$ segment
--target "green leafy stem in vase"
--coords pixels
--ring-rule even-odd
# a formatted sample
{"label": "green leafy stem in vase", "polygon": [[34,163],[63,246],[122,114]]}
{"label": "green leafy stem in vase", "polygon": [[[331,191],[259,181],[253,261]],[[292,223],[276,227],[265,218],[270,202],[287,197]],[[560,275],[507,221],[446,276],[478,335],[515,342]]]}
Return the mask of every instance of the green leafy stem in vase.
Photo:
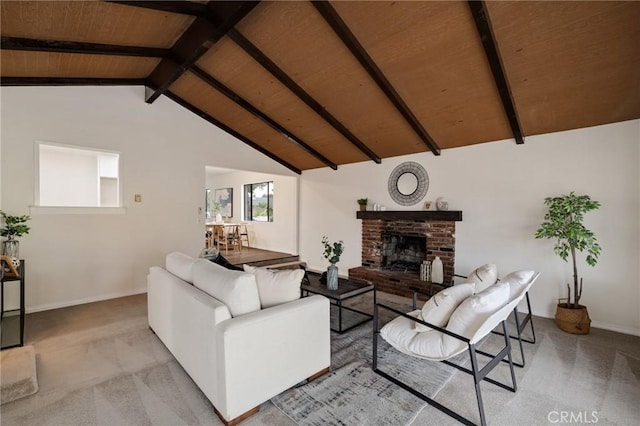
{"label": "green leafy stem in vase", "polygon": [[0,210],[0,214],[2,221],[5,225],[5,227],[0,228],[0,236],[6,237],[10,240],[20,237],[29,233],[30,228],[25,223],[31,218],[27,215],[19,216],[12,216],[7,214]]}
{"label": "green leafy stem in vase", "polygon": [[342,239],[341,241],[331,243],[326,236],[323,236],[322,242],[324,246],[324,251],[323,256],[333,265],[339,262],[341,254],[343,253],[343,243]]}

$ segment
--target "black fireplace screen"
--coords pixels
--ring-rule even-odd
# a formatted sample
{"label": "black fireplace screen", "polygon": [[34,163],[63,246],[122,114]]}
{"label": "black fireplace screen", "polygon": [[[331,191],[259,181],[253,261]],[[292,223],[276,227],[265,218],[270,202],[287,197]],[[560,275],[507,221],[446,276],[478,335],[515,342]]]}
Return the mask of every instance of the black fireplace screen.
{"label": "black fireplace screen", "polygon": [[426,258],[427,251],[426,244],[426,236],[413,236],[398,234],[383,234],[382,268],[387,270],[402,271],[419,271],[420,265]]}

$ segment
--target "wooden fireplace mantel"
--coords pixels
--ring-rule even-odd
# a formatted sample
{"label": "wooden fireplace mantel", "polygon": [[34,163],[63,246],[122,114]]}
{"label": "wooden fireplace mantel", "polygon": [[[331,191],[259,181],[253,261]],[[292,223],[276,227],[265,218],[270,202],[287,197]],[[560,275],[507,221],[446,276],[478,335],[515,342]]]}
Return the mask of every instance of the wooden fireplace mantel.
{"label": "wooden fireplace mantel", "polygon": [[418,211],[408,210],[404,211],[400,210],[401,211],[357,211],[357,219],[374,220],[384,220],[389,221],[398,220],[447,221],[462,221],[462,211],[434,211],[424,210]]}

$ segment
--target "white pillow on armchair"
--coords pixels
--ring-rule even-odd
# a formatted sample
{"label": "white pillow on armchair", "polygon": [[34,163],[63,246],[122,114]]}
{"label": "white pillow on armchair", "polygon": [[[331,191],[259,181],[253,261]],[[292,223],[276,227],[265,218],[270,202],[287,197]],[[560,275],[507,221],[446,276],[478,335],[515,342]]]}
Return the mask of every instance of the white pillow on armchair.
{"label": "white pillow on armchair", "polygon": [[478,293],[489,287],[493,285],[497,282],[498,276],[497,266],[494,264],[486,264],[481,266],[476,269],[469,275],[468,280],[475,282],[476,286],[475,292]]}
{"label": "white pillow on armchair", "polygon": [[[474,293],[474,283],[463,283],[442,290],[429,299],[424,305],[418,317],[421,320],[440,327],[445,327],[447,324],[451,315],[458,306],[466,299]],[[420,332],[431,330],[431,328],[422,324],[415,322],[415,329]]]}

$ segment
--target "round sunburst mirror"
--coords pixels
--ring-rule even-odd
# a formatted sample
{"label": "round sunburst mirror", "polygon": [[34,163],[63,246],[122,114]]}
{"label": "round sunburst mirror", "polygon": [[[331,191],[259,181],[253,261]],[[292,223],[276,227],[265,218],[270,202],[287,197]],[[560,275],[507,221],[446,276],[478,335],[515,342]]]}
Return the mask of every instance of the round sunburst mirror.
{"label": "round sunburst mirror", "polygon": [[414,205],[418,203],[423,199],[427,192],[429,184],[429,180],[427,172],[419,163],[413,162],[404,162],[396,167],[392,172],[388,181],[388,190],[390,195],[395,202],[401,205],[406,206]]}

